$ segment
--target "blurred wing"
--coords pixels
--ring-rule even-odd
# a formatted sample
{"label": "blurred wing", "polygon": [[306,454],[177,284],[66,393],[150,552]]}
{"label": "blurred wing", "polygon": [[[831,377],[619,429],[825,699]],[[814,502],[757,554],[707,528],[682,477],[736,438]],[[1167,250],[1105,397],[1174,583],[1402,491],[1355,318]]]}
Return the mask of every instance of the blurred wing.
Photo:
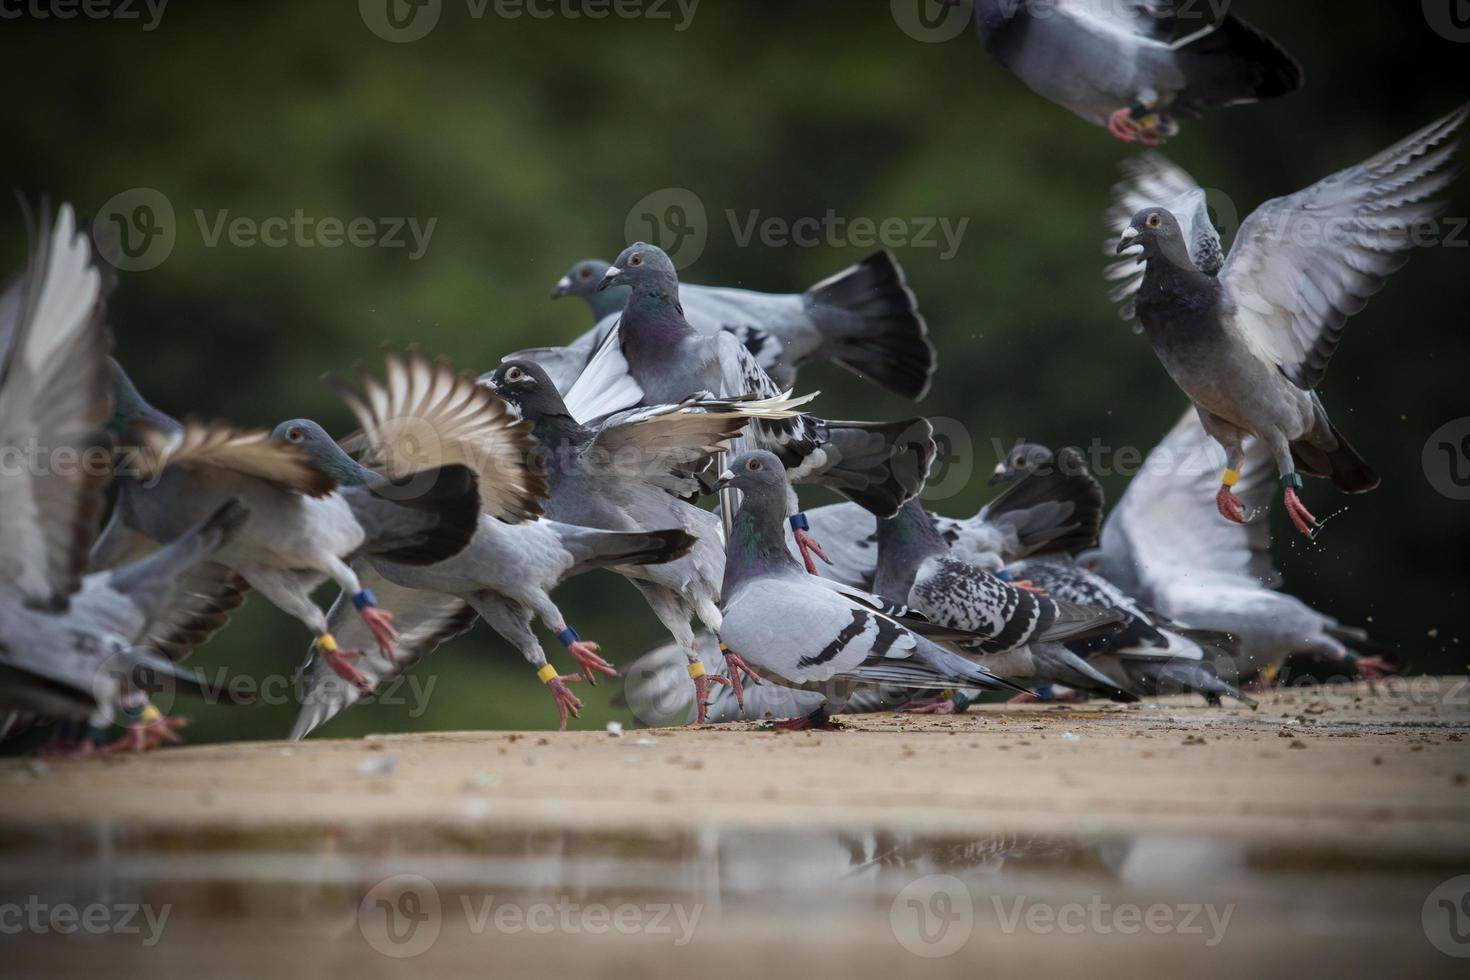
{"label": "blurred wing", "polygon": [[1061,13],[1104,26],[1110,29],[1168,44],[1176,32],[1178,13],[1178,0],[1053,0],[1055,8]]}
{"label": "blurred wing", "polygon": [[[377,648],[375,640],[348,597],[340,594],[328,614],[328,628],[342,649],[363,650],[363,654],[353,664],[379,691],[446,642],[468,631],[478,618],[468,604],[454,596],[405,588],[390,582],[365,561],[353,564],[364,587],[373,591],[383,608],[392,610],[399,637],[395,644],[396,660],[390,663]],[[356,687],[342,679],[321,657],[313,656],[305,671],[302,703],[289,737],[297,741],[362,698]]]}
{"label": "blurred wing", "polygon": [[[1271,562],[1269,525],[1263,516],[1243,525],[1224,520],[1215,509],[1215,496],[1225,463],[1224,451],[1206,434],[1192,407],[1151,453],[1108,518],[1104,532],[1104,542],[1120,547],[1136,569],[1139,581],[1148,592],[1166,591],[1170,582],[1216,577],[1240,580],[1254,587],[1278,585],[1281,578]],[[1235,489],[1249,514],[1263,514],[1273,496],[1275,471],[1269,451],[1261,440],[1247,440],[1242,480]]]}
{"label": "blurred wing", "polygon": [[[1223,248],[1220,236],[1210,219],[1206,193],[1190,174],[1159,153],[1151,152],[1124,161],[1120,166],[1123,178],[1112,190],[1113,202],[1105,214],[1105,224],[1111,237],[1104,243],[1106,255],[1114,256],[1119,239],[1139,211],[1152,207],[1164,208],[1175,216],[1189,245],[1191,259],[1202,273],[1217,275],[1223,263]],[[1111,301],[1122,304],[1120,314],[1125,319],[1134,319],[1133,301],[1142,281],[1146,265],[1141,261],[1142,247],[1136,246],[1126,252],[1121,260],[1110,264],[1105,271],[1106,279],[1119,283],[1110,292]]]}
{"label": "blurred wing", "polygon": [[1408,261],[1416,225],[1441,213],[1443,205],[1427,199],[1447,187],[1458,174],[1451,164],[1470,106],[1465,106],[1358,166],[1340,172],[1296,194],[1267,202],[1245,221],[1221,275],[1236,310],[1230,324],[1257,357],[1278,367],[1299,389],[1313,389],[1323,377],[1349,317],[1360,311],[1391,275]]}
{"label": "blurred wing", "polygon": [[619,331],[615,328],[608,332],[584,369],[564,395],[564,402],[568,411],[579,424],[585,424],[616,412],[632,408],[642,403],[646,395],[633,377],[622,351]]}
{"label": "blurred wing", "polygon": [[225,566],[212,562],[205,562],[194,567],[179,580],[173,602],[166,614],[150,624],[140,646],[156,651],[175,662],[182,660],[195,648],[207,642],[228,623],[231,613],[243,604],[250,588],[244,579]]}
{"label": "blurred wing", "polygon": [[104,323],[102,283],[87,236],[77,228],[71,207],[63,204],[53,229],[42,228],[36,235],[27,268],[1,304],[10,323],[0,370],[0,446],[75,452],[80,463],[61,465],[61,458],[0,467],[0,583],[17,591],[30,604],[58,609],[79,586],[91,543],[96,535],[105,486],[110,475],[110,438],[103,429],[112,414],[111,385],[105,359],[109,343]]}
{"label": "blurred wing", "polygon": [[444,358],[431,361],[413,349],[401,354],[391,349],[385,351],[385,382],[363,369],[359,374],[362,396],[340,380],[331,384],[357,417],[367,443],[361,462],[397,481],[426,470],[454,464],[464,465],[477,474],[483,512],[512,523],[539,517],[543,512],[541,500],[548,492],[547,479],[527,466],[536,446],[531,423],[520,420],[501,396],[466,372],[457,372]]}
{"label": "blurred wing", "polygon": [[312,497],[324,497],[336,488],[336,481],[314,465],[302,447],[272,437],[269,431],[240,429],[224,423],[187,420],[178,433],[167,433],[143,424],[135,424],[137,445],[128,449],[126,467],[134,477],[144,481],[156,479],[167,467],[216,468],[263,480],[284,489]]}

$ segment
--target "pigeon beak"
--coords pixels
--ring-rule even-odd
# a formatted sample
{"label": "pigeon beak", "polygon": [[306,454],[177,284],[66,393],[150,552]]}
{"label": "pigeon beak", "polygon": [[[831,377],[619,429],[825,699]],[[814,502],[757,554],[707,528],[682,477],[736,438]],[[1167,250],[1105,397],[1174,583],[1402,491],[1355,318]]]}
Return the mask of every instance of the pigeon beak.
{"label": "pigeon beak", "polygon": [[564,297],[570,293],[572,286],[572,279],[568,276],[563,276],[557,283],[551,295],[551,299],[555,300]]}
{"label": "pigeon beak", "polygon": [[621,275],[622,271],[619,267],[613,266],[608,269],[596,288],[599,293],[615,283],[616,278]]}
{"label": "pigeon beak", "polygon": [[997,465],[988,480],[988,485],[995,486],[1006,480],[1006,470],[1004,462],[997,464]]}
{"label": "pigeon beak", "polygon": [[730,489],[736,477],[732,470],[727,468],[720,473],[714,488],[716,492]]}
{"label": "pigeon beak", "polygon": [[1121,254],[1134,245],[1140,234],[1139,229],[1132,227],[1128,227],[1123,233],[1117,247],[1116,254]]}

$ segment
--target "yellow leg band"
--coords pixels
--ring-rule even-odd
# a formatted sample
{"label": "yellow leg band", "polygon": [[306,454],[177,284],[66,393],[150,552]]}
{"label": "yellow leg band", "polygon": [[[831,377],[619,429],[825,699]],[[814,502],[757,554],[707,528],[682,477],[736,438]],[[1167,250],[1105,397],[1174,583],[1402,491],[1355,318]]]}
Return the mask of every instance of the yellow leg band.
{"label": "yellow leg band", "polygon": [[1227,487],[1234,487],[1239,481],[1241,476],[1240,472],[1232,469],[1226,469],[1222,477],[1222,484]]}
{"label": "yellow leg band", "polygon": [[544,684],[548,683],[558,676],[556,668],[553,665],[547,664],[541,667],[537,673],[538,679]]}
{"label": "yellow leg band", "polygon": [[142,722],[150,724],[161,720],[163,716],[160,710],[152,704],[148,703],[142,712],[140,717]]}
{"label": "yellow leg band", "polygon": [[688,665],[687,671],[691,679],[697,679],[707,673],[702,661],[696,661]]}
{"label": "yellow leg band", "polygon": [[338,645],[331,633],[324,633],[316,639],[316,646],[318,650],[324,653],[333,653],[338,651]]}
{"label": "yellow leg band", "polygon": [[719,649],[722,654],[728,654],[730,651],[728,647],[724,642],[719,642]]}

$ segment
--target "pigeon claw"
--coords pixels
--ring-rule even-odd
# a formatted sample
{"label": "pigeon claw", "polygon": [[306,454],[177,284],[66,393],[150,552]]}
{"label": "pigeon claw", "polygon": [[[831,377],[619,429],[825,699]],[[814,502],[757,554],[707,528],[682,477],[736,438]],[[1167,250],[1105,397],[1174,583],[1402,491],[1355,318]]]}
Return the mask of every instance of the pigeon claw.
{"label": "pigeon claw", "polygon": [[1294,488],[1288,487],[1284,493],[1285,506],[1288,514],[1297,530],[1305,536],[1312,537],[1314,528],[1317,523],[1316,519],[1305,507],[1298,498]]}
{"label": "pigeon claw", "polygon": [[702,726],[707,720],[710,699],[710,685],[714,683],[728,686],[732,686],[732,679],[722,676],[703,673],[693,679],[696,691],[696,697],[697,711],[695,723]]}
{"label": "pigeon claw", "polygon": [[813,554],[829,565],[833,564],[812,535],[806,529],[797,529],[792,533],[803,561],[809,574],[818,575],[818,570],[812,558]]}
{"label": "pigeon claw", "polygon": [[372,605],[365,605],[359,613],[371,632],[379,648],[390,660],[394,660],[394,642],[399,635],[392,625],[392,614]]}
{"label": "pigeon claw", "polygon": [[583,704],[566,685],[571,682],[579,682],[583,677],[579,674],[553,676],[546,684],[553,697],[559,717],[559,730],[565,731],[569,717],[579,718]]}
{"label": "pigeon claw", "polygon": [[1048,593],[1043,589],[1037,586],[1029,580],[1023,579],[1021,580],[1013,580],[1008,583],[1016,588],[1033,593],[1040,596],[1047,597]]}
{"label": "pigeon claw", "polygon": [[1354,663],[1354,668],[1358,674],[1370,681],[1386,678],[1396,672],[1392,664],[1383,658],[1376,656],[1359,656]]}
{"label": "pigeon claw", "polygon": [[762,678],[736,653],[725,649],[724,654],[726,664],[729,671],[731,690],[739,707],[743,711],[744,707],[742,674],[748,676],[752,683],[758,685],[764,682]]}
{"label": "pigeon claw", "polygon": [[132,752],[148,752],[167,744],[179,744],[182,740],[177,730],[187,725],[187,719],[181,716],[161,716],[152,720],[129,725],[122,736],[102,748],[103,753]]}
{"label": "pigeon claw", "polygon": [[596,643],[578,640],[568,645],[567,650],[576,660],[589,684],[595,686],[597,672],[612,677],[617,676],[616,668],[598,654],[600,647]]}
{"label": "pigeon claw", "polygon": [[360,694],[366,696],[372,694],[374,689],[372,682],[353,665],[352,661],[361,657],[364,653],[359,650],[332,649],[328,651],[323,651],[322,655],[329,666],[340,678],[356,687]]}
{"label": "pigeon claw", "polygon": [[1108,117],[1107,128],[1114,137],[1123,142],[1130,143],[1138,141],[1145,131],[1143,126],[1136,121],[1130,108],[1126,107],[1117,110]]}
{"label": "pigeon claw", "polygon": [[771,728],[777,732],[795,732],[816,730],[829,731],[843,731],[843,726],[829,716],[824,708],[820,708],[809,715],[793,718],[777,720],[772,723]]}
{"label": "pigeon claw", "polygon": [[908,713],[938,715],[950,715],[956,713],[957,707],[954,698],[936,698],[931,700],[925,700],[911,701],[902,706],[901,711]]}
{"label": "pigeon claw", "polygon": [[1222,485],[1217,494],[1216,502],[1218,511],[1225,519],[1235,523],[1245,523],[1245,515],[1243,502],[1234,495],[1230,487]]}

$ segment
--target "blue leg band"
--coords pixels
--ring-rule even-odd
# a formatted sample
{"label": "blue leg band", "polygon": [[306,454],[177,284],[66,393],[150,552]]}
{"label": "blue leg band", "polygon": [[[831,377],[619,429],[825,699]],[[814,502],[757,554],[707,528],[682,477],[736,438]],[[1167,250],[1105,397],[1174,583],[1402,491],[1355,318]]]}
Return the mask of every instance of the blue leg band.
{"label": "blue leg band", "polygon": [[1290,473],[1280,477],[1280,484],[1283,489],[1300,489],[1304,486],[1300,475],[1296,473]]}
{"label": "blue leg band", "polygon": [[372,606],[376,606],[377,602],[376,597],[370,589],[364,589],[353,596],[353,603],[356,610],[361,611],[367,607]]}
{"label": "blue leg band", "polygon": [[805,531],[809,530],[809,523],[804,513],[799,513],[790,517],[789,522],[793,531]]}
{"label": "blue leg band", "polygon": [[573,627],[568,626],[557,634],[557,638],[564,646],[569,647],[574,643],[580,641],[580,637]]}
{"label": "blue leg band", "polygon": [[1011,574],[1008,569],[1002,568],[993,573],[994,575],[1002,581],[1010,583],[1013,579]]}

